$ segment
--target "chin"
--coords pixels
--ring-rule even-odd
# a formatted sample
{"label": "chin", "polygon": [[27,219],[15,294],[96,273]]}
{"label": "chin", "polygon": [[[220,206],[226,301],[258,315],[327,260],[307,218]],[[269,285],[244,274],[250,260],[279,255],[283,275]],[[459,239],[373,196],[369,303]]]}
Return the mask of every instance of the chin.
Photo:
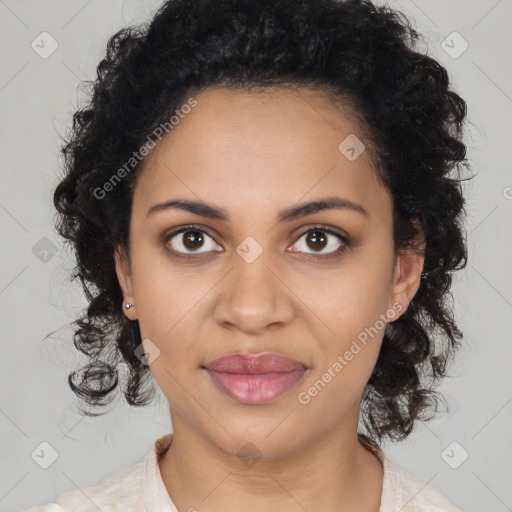
{"label": "chin", "polygon": [[224,432],[219,439],[216,435],[213,440],[222,450],[230,455],[239,457],[242,460],[247,459],[247,465],[251,465],[251,461],[266,460],[270,461],[280,459],[295,452],[300,446],[300,440],[291,432],[289,427],[279,426],[279,422],[268,422],[269,427],[265,428],[260,424],[249,429],[243,428],[239,425],[239,429],[232,425],[225,425],[229,433]]}

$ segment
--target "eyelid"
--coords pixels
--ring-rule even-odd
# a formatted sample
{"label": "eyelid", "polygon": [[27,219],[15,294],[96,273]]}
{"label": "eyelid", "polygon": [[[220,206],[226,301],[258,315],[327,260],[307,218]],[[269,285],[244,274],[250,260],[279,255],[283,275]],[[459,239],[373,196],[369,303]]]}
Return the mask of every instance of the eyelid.
{"label": "eyelid", "polygon": [[209,237],[214,238],[217,236],[209,232],[210,228],[203,226],[199,224],[187,224],[171,230],[165,233],[163,237],[165,241],[167,241],[174,236],[183,232],[190,230],[194,230],[202,232],[208,235]]}
{"label": "eyelid", "polygon": [[[165,233],[162,238],[162,242],[166,244],[174,237],[182,233],[189,231],[198,231],[208,236],[214,241],[216,245],[221,245],[214,239],[217,237],[209,232],[209,228],[198,224],[187,224],[189,225],[184,225]],[[208,254],[208,252],[220,252],[218,251],[210,251],[202,253],[183,253],[176,251],[172,248],[171,252],[178,255],[186,258],[190,257],[194,257],[194,254],[197,254],[197,256]]]}
{"label": "eyelid", "polygon": [[343,241],[349,243],[349,236],[343,233],[338,231],[334,228],[322,223],[318,223],[314,224],[307,228],[302,227],[298,229],[299,233],[296,239],[297,241],[303,236],[308,233],[316,230],[331,234],[338,237]]}
{"label": "eyelid", "polygon": [[[341,247],[335,250],[325,254],[305,253],[310,257],[322,259],[327,259],[344,252],[352,246],[352,240],[347,234],[343,234],[324,224],[316,224],[306,229],[301,228],[301,232],[292,245],[296,245],[304,236],[311,232],[319,231],[335,237],[341,242]],[[293,251],[297,253],[302,251]]]}

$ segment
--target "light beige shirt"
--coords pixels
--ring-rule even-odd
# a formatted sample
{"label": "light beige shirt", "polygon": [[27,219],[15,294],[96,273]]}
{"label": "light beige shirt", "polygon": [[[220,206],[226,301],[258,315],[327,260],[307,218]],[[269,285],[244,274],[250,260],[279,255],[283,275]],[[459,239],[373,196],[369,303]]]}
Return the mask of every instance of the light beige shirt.
{"label": "light beige shirt", "polygon": [[[172,434],[168,434],[156,440],[149,454],[136,464],[108,476],[97,486],[71,490],[59,495],[54,503],[28,509],[24,512],[99,512],[178,512],[167,491],[162,479],[157,459],[168,449],[172,442]],[[378,447],[371,450],[376,454],[383,465],[383,487],[379,512],[462,512],[456,508],[434,488],[391,462]]]}

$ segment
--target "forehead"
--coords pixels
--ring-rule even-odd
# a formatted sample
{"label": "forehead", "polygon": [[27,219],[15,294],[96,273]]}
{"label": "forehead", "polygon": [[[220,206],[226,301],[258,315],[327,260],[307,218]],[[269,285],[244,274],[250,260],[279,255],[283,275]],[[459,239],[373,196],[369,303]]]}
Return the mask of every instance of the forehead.
{"label": "forehead", "polygon": [[[364,205],[367,210],[390,207],[387,191],[378,183],[363,126],[350,106],[336,105],[318,91],[305,89],[272,88],[265,91],[245,91],[229,89],[209,89],[193,95],[196,104],[158,143],[148,156],[135,192],[134,209],[148,209],[154,204],[175,197],[184,197],[244,210],[266,206],[277,210],[295,203],[320,197],[336,195]],[[358,154],[366,141],[366,147],[357,158],[345,151],[353,145]]]}

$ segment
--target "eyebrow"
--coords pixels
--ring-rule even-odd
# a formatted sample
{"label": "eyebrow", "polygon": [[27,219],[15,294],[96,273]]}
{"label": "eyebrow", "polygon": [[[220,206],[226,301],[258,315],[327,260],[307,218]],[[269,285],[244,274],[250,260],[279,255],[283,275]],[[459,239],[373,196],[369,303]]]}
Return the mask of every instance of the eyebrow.
{"label": "eyebrow", "polygon": [[[277,217],[277,222],[289,222],[297,218],[309,215],[318,212],[333,209],[342,209],[356,212],[368,217],[368,212],[360,205],[349,200],[337,197],[329,197],[298,204],[280,211]],[[229,221],[229,215],[226,210],[216,206],[186,199],[172,199],[152,206],[148,211],[146,217],[151,216],[157,213],[171,209],[177,209],[189,212],[204,217],[224,221]]]}

